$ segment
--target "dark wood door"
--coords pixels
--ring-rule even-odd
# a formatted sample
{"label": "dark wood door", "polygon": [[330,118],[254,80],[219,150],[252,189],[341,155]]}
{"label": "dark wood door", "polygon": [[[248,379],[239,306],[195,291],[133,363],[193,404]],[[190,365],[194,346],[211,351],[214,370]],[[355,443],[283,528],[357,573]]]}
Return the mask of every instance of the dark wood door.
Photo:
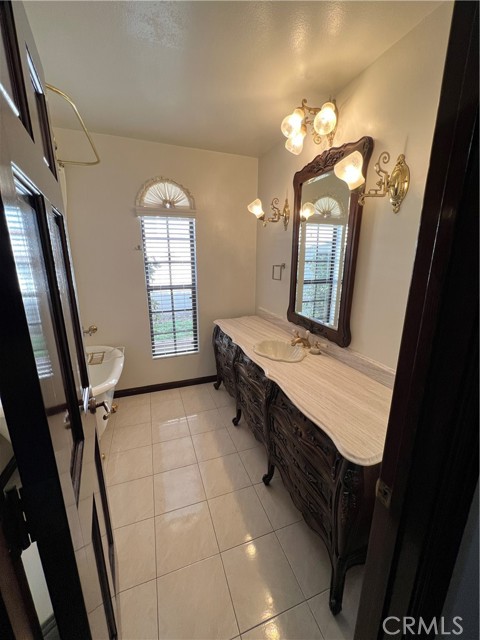
{"label": "dark wood door", "polygon": [[[460,633],[452,620],[441,620],[443,606],[456,557],[478,479],[478,283],[478,2],[455,2],[454,11],[426,188],[416,255],[405,320],[386,440],[355,635],[357,640],[397,637],[433,637],[444,628],[447,635]],[[463,621],[471,626],[476,622],[478,635],[478,601],[473,601],[474,621]],[[430,631],[421,630],[421,619]],[[412,623],[406,631],[404,621]]]}
{"label": "dark wood door", "polygon": [[[2,445],[11,441],[12,458],[9,463],[3,500],[12,508],[4,510],[2,523],[10,556],[15,552],[21,589],[25,597],[17,603],[26,613],[34,637],[49,637],[54,632],[64,639],[97,637],[116,638],[115,616],[115,556],[105,488],[93,413],[95,402],[91,397],[73,276],[48,119],[41,66],[22,6],[5,2],[0,5],[2,45],[6,55],[1,66],[0,128],[0,298],[2,305],[0,324],[0,389],[3,425]],[[3,610],[9,620],[13,619],[12,602],[2,596]],[[38,556],[30,567],[28,556],[33,546]],[[38,580],[45,586],[43,600],[37,588]],[[22,567],[26,578],[22,585]]]}

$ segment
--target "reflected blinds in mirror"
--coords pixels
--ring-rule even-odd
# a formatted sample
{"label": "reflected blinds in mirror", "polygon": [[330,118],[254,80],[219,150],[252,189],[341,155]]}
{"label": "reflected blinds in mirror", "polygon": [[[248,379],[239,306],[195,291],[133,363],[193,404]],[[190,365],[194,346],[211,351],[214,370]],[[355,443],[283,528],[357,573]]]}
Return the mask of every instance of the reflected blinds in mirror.
{"label": "reflected blinds in mirror", "polygon": [[298,273],[298,283],[304,285],[297,288],[298,297],[296,307],[299,313],[328,325],[336,327],[338,323],[338,312],[341,295],[341,283],[343,275],[344,252],[347,236],[347,226],[324,223],[311,223],[301,225],[300,234],[300,253],[305,260],[299,261],[299,265],[304,265],[303,274]]}
{"label": "reflected blinds in mirror", "polygon": [[[365,176],[374,141],[369,137],[363,137],[357,141],[327,149],[294,174],[294,207],[292,245],[292,262],[289,305],[287,312],[288,320],[303,327],[312,333],[327,338],[342,347],[348,346],[351,341],[350,320],[362,211],[357,192],[349,190],[345,182],[335,175],[335,167],[343,158],[356,151],[362,155]],[[314,214],[308,206],[310,217],[302,214],[303,208],[308,204],[313,205]]]}

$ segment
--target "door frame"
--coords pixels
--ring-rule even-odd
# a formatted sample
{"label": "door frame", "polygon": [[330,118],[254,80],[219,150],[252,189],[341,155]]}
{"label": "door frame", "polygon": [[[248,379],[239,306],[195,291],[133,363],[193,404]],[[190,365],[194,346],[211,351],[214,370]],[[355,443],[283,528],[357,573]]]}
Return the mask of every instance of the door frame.
{"label": "door frame", "polygon": [[[51,236],[45,215],[52,210],[60,215],[63,209],[61,191],[54,169],[44,162],[45,145],[53,141],[44,110],[38,110],[39,92],[30,80],[27,53],[33,61],[41,83],[45,85],[41,64],[22,3],[0,2],[0,15],[6,50],[12,54],[9,70],[13,86],[23,88],[26,96],[25,107],[30,129],[4,98],[0,98],[0,297],[5,312],[0,315],[0,361],[9,365],[0,368],[0,386],[2,402],[21,481],[17,522],[26,523],[29,538],[36,542],[59,634],[63,638],[85,640],[91,638],[95,626],[105,626],[110,611],[110,637],[117,636],[113,611],[116,603],[102,602],[101,579],[113,599],[116,593],[113,577],[101,575],[93,559],[91,519],[97,486],[103,487],[102,464],[95,466],[95,418],[87,412],[84,392],[81,408],[74,393],[65,389],[72,384],[71,366],[74,350],[70,351],[60,291],[56,276]],[[75,427],[79,448],[84,445],[82,481],[78,475],[79,465],[73,465],[68,473],[68,455],[64,468],[58,465],[50,428],[51,411],[45,405],[39,378],[7,222],[3,211],[19,205],[16,187],[17,170],[33,189],[32,206],[38,231],[39,249],[47,278],[50,297],[48,301],[56,349],[60,357],[58,381],[62,377],[69,412],[63,425],[59,422],[58,435],[71,425],[72,435]],[[108,505],[103,495],[97,506],[102,536],[106,527],[108,536]],[[0,602],[0,629],[7,628],[4,618],[12,613],[4,597]],[[70,263],[66,235],[60,226],[64,263]],[[81,409],[88,420],[70,421],[76,409]],[[80,359],[81,329],[78,325],[74,338]],[[109,540],[108,554],[112,563],[116,559]],[[70,492],[69,487],[73,469],[76,473]],[[73,277],[68,281],[74,299]],[[17,598],[16,607],[26,606]],[[81,383],[88,383],[88,375]],[[43,107],[44,93],[40,95]]]}
{"label": "door frame", "polygon": [[[9,363],[9,367],[0,367],[0,385],[5,416],[8,422],[23,427],[9,431],[16,458],[22,460],[22,483],[21,496],[28,522],[30,537],[37,542],[59,630],[65,630],[69,638],[89,638],[90,634],[87,616],[57,468],[30,338],[29,330],[22,299],[19,294],[17,272],[4,212],[5,202],[0,194],[0,297],[9,313],[0,314],[0,361]],[[64,583],[68,579],[68,589]]]}
{"label": "door frame", "polygon": [[383,495],[377,495],[354,640],[389,638],[393,635],[382,628],[387,617],[423,619],[428,623],[440,617],[478,479],[478,2],[457,2],[454,8],[425,193],[417,249],[401,344],[380,478]]}

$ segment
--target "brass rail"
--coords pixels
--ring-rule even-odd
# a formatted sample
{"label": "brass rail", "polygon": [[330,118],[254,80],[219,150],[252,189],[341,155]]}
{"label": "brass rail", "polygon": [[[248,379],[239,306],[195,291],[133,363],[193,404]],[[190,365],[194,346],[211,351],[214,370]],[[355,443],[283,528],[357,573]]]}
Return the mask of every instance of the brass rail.
{"label": "brass rail", "polygon": [[83,161],[63,160],[57,157],[58,163],[62,166],[67,164],[85,166],[92,166],[97,164],[101,161],[94,143],[77,108],[71,98],[65,93],[52,85],[45,83],[46,88],[60,96],[69,103],[78,119],[83,130],[91,146],[96,159],[93,161]]}

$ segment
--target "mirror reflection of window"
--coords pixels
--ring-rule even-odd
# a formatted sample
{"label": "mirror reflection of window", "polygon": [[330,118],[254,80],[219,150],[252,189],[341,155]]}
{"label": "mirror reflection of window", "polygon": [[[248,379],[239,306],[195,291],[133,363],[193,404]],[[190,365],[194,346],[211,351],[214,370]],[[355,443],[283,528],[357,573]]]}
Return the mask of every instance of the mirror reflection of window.
{"label": "mirror reflection of window", "polygon": [[299,240],[299,264],[298,283],[296,308],[298,313],[333,327],[337,327],[343,273],[344,255],[348,231],[343,204],[331,196],[326,195],[321,197],[314,203],[315,213],[307,222],[301,225]]}
{"label": "mirror reflection of window", "polygon": [[362,207],[359,202],[358,191],[351,191],[345,181],[336,175],[335,168],[342,159],[353,153],[358,153],[362,156],[365,176],[373,147],[373,140],[369,137],[364,137],[355,142],[346,143],[340,147],[328,149],[294,174],[294,197],[292,271],[289,304],[287,312],[288,320],[343,347],[349,346],[351,340],[350,323],[350,313],[352,302],[356,259],[360,234]]}

